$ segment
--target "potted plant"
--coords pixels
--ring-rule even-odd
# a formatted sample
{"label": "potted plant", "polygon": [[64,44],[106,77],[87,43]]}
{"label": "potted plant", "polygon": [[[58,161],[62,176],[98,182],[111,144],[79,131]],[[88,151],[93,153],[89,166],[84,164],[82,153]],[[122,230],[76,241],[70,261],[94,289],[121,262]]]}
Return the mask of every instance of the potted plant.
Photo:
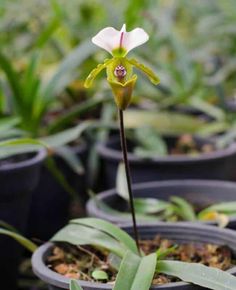
{"label": "potted plant", "polygon": [[[132,227],[125,229],[134,235],[134,240],[126,233],[114,225],[98,219],[85,219],[73,220],[52,238],[52,242],[57,243],[63,247],[70,244],[87,256],[92,256],[93,261],[105,253],[97,253],[97,249],[105,249],[107,254],[112,253],[114,259],[111,265],[115,269],[120,268],[116,277],[114,287],[106,285],[97,285],[101,288],[126,289],[133,289],[148,290],[152,284],[155,272],[164,273],[168,275],[173,275],[183,280],[197,284],[201,286],[213,289],[235,289],[236,278],[223,270],[230,268],[231,263],[225,268],[221,270],[196,263],[191,264],[181,261],[162,261],[163,257],[176,254],[176,246],[162,248],[159,243],[158,251],[153,253],[153,245],[155,250],[154,236],[159,233],[168,239],[173,238],[175,244],[179,240],[189,242],[196,241],[200,243],[202,248],[208,248],[207,257],[210,249],[220,249],[215,258],[221,261],[221,245],[227,243],[232,250],[227,252],[227,257],[231,256],[230,252],[234,250],[235,235],[232,231],[224,230],[213,227],[162,224],[157,227],[151,226],[137,227],[134,205],[134,197],[131,183],[124,126],[123,112],[129,104],[133,87],[137,76],[132,74],[132,65],[142,69],[156,84],[158,79],[151,70],[140,64],[135,60],[126,59],[126,52],[148,40],[148,36],[142,29],[138,28],[129,33],[126,32],[125,25],[120,32],[111,27],[103,30],[92,39],[94,43],[103,47],[113,54],[113,58],[105,61],[103,65],[99,65],[89,76],[84,85],[89,86],[95,77],[103,68],[107,69],[108,80],[112,88],[118,109],[120,125],[121,140],[128,193],[132,217]],[[78,271],[66,272],[68,278],[64,279],[63,275],[57,275],[47,268],[52,267],[56,270],[52,262],[62,258],[64,264],[65,253],[61,253],[60,249],[47,245],[38,248],[33,257],[33,265],[35,273],[50,283],[53,287],[68,288],[70,279],[76,276],[85,274],[89,279],[113,281],[105,270],[111,271],[110,267],[94,269],[90,276],[79,268]],[[84,284],[80,283],[88,289],[97,289],[96,283]],[[71,251],[69,251],[68,259],[71,267],[75,262]],[[192,288],[188,284],[171,284],[175,287],[181,287]],[[84,248],[84,244],[95,246],[96,250]],[[9,231],[2,231],[2,233],[13,236]],[[71,287],[81,288],[78,283],[76,287],[72,281]],[[152,247],[151,251],[147,250],[148,243]],[[22,242],[19,236],[15,234],[15,238]],[[85,260],[79,258],[79,264]],[[47,250],[54,250],[49,254]],[[108,255],[104,258],[107,262]],[[93,265],[89,262],[89,268]],[[49,270],[49,277],[46,270]],[[48,267],[44,267],[47,262]]]}
{"label": "potted plant", "polygon": [[[136,76],[132,76],[131,63],[141,68],[151,77],[154,82],[158,81],[150,70],[134,61],[130,61],[126,57],[127,51],[144,42],[148,39],[147,34],[141,29],[136,29],[129,33],[126,32],[124,25],[120,32],[110,27],[103,30],[93,38],[93,42],[109,51],[115,56],[113,59],[107,60],[90,74],[85,84],[89,86],[95,77],[103,68],[107,68],[108,80],[112,88],[118,108],[120,124],[121,141],[123,152],[123,159],[132,218],[132,226],[125,229],[134,236],[134,240],[118,227],[102,220],[89,218],[73,220],[50,240],[57,245],[47,244],[39,248],[34,254],[32,260],[34,271],[40,278],[49,283],[52,289],[67,289],[71,278],[82,278],[92,281],[88,282],[78,281],[78,289],[112,289],[116,290],[127,289],[133,289],[148,290],[155,280],[153,280],[156,271],[175,276],[183,280],[199,285],[196,289],[203,287],[214,289],[233,289],[236,284],[235,277],[224,271],[197,263],[186,263],[182,261],[163,261],[162,258],[175,253],[176,247],[167,247],[163,250],[160,246],[156,252],[154,238],[157,233],[168,239],[173,238],[175,242],[180,241],[184,243],[194,241],[201,244],[201,248],[216,249],[218,245],[226,243],[233,249],[234,234],[232,231],[219,229],[215,227],[191,225],[162,224],[158,226],[148,225],[137,227],[134,205],[134,198],[130,176],[126,141],[124,132],[123,111],[128,106]],[[162,288],[184,289],[195,289],[192,285],[175,283]],[[94,283],[101,280],[109,282],[105,285]],[[98,251],[104,248],[108,251],[105,259],[104,252]],[[92,258],[85,262],[82,256]],[[95,260],[101,265],[92,266]],[[117,275],[112,271],[119,268]],[[148,245],[151,245],[152,250],[150,254]],[[94,244],[96,249],[88,247]],[[83,256],[77,255],[77,249]],[[109,266],[111,259],[113,270]],[[83,272],[83,266],[88,270]],[[71,245],[76,246],[72,250]],[[104,258],[105,263],[100,262]],[[112,257],[108,254],[112,252]],[[209,258],[209,253],[205,253]],[[184,257],[186,255],[181,251]]]}
{"label": "potted plant", "polygon": [[[130,165],[132,170],[132,178],[134,183],[158,180],[185,179],[204,179],[227,180],[235,180],[235,167],[236,147],[234,142],[226,143],[225,146],[218,146],[223,137],[213,139],[209,138],[189,135],[185,134],[179,137],[171,135],[160,138],[156,131],[145,126],[135,130],[137,137],[129,140],[128,145]],[[119,139],[116,135],[106,141],[98,144],[97,149],[99,155],[102,161],[102,169],[105,176],[105,188],[112,188],[115,184],[117,168],[122,159],[122,151],[119,143]],[[152,138],[147,137],[152,132]]]}
{"label": "potted plant", "polygon": [[[230,274],[236,273],[234,266],[227,272],[197,263],[192,263],[173,260],[174,248],[191,247],[193,252],[194,244],[198,249],[198,253],[203,245],[207,247],[223,248],[227,245],[235,253],[235,232],[228,230],[223,230],[215,227],[177,224],[143,225],[138,228],[141,238],[140,244],[144,245],[158,234],[167,241],[174,240],[175,247],[171,244],[169,248],[155,248],[155,241],[152,245],[154,253],[140,257],[137,250],[135,241],[127,234],[118,227],[98,219],[89,218],[71,221],[69,225],[60,231],[52,238],[51,243],[46,243],[35,251],[32,258],[32,264],[35,274],[54,290],[68,289],[71,277],[76,279],[78,284],[85,290],[106,289],[138,289],[142,290],[155,289],[201,289],[205,288],[214,289],[231,289],[235,288],[236,278]],[[124,226],[124,231],[132,232],[132,227]],[[196,260],[202,255],[197,255]],[[213,261],[215,257],[210,255]],[[90,265],[88,270],[86,263]],[[152,283],[158,284],[151,286]]]}
{"label": "potted plant", "polygon": [[[40,179],[41,169],[42,164],[46,156],[46,150],[42,149],[35,153],[27,153],[19,155],[15,155],[10,158],[5,158],[0,161],[0,181],[1,185],[0,202],[0,221],[11,224],[13,227],[17,228],[20,232],[25,233],[27,224],[31,200],[33,191],[37,186]],[[14,240],[1,236],[0,239],[0,257],[1,263],[0,267],[2,284],[5,281],[9,281],[9,289],[16,289],[17,276],[20,259],[22,252],[20,247]]]}
{"label": "potted plant", "polygon": [[[94,106],[102,103],[103,98],[91,98],[78,105],[73,107],[73,112],[70,110],[61,112],[61,118],[57,115],[57,120],[50,123],[49,116],[52,112],[58,94],[72,81],[74,76],[71,72],[77,65],[81,63],[94,52],[94,48],[90,44],[83,42],[63,59],[50,79],[46,82],[44,77],[39,74],[39,69],[42,52],[36,49],[32,51],[27,64],[21,71],[15,67],[9,57],[0,52],[0,61],[1,69],[5,75],[4,88],[5,97],[11,99],[11,105],[9,108],[12,118],[6,117],[4,122],[5,126],[4,134],[1,134],[1,140],[39,138],[52,135],[57,134],[62,132],[62,140],[70,120],[80,115],[81,111],[85,112]],[[33,192],[30,211],[30,216],[28,228],[28,234],[33,237],[37,232],[37,236],[43,240],[46,240],[66,222],[68,218],[69,205],[72,198],[71,197],[82,202],[86,199],[86,166],[88,149],[86,143],[74,135],[73,139],[69,140],[70,144],[65,141],[61,142],[58,136],[59,145],[54,143],[49,155],[43,166],[42,173],[38,185]],[[49,226],[47,230],[42,226],[41,219],[42,213],[49,222]],[[23,153],[27,151],[27,145],[25,141],[25,148],[21,150]],[[55,215],[58,215],[56,222],[54,222]],[[3,110],[2,114],[10,114]],[[70,61],[74,57],[76,61]],[[11,154],[15,154],[13,149]]]}
{"label": "potted plant", "polygon": [[[121,229],[103,220],[91,218],[73,220],[56,234],[51,240],[38,248],[34,243],[15,232],[0,228],[0,234],[6,235],[15,239],[33,253],[32,262],[33,269],[36,275],[49,285],[50,289],[56,290],[67,289],[75,290],[116,289],[138,289],[142,290],[155,289],[222,289],[229,290],[235,287],[236,279],[233,275],[236,270],[232,260],[235,254],[235,235],[234,231],[208,226],[176,224],[143,225],[138,228],[141,234],[140,246],[141,256],[134,241],[129,234],[133,231],[132,226],[125,226]],[[9,283],[3,285],[7,287]]]}
{"label": "potted plant", "polygon": [[[226,181],[204,180],[173,180],[169,181],[160,181],[148,182],[140,184],[135,184],[133,188],[134,192],[134,201],[136,213],[139,223],[157,223],[163,221],[174,222],[213,224],[235,229],[236,223],[236,196],[235,198],[236,188],[235,183]],[[117,188],[105,191],[91,197],[86,206],[88,215],[92,217],[100,218],[116,224],[125,224],[130,222],[129,205],[127,192],[123,186],[117,186]]]}

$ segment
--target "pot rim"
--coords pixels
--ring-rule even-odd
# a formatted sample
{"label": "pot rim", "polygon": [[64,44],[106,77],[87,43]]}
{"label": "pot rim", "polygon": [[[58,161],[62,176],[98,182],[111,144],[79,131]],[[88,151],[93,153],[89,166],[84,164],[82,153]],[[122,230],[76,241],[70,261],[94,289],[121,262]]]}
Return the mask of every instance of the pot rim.
{"label": "pot rim", "polygon": [[[236,183],[228,181],[208,180],[192,179],[194,180],[188,179],[190,180],[172,180],[158,181],[154,181],[139,183],[133,185],[133,190],[140,190],[150,188],[154,188],[152,189],[158,188],[160,189],[164,187],[168,187],[170,188],[190,186],[196,187],[199,186],[211,187],[231,188],[236,190]],[[130,222],[124,217],[118,216],[116,217],[109,214],[100,209],[96,204],[95,200],[91,197],[86,204],[86,209],[87,213],[91,213],[95,211],[98,212],[102,219],[108,220],[113,222],[117,224],[126,224]],[[110,197],[117,194],[115,188],[101,192],[96,195],[99,200],[104,200],[104,198]],[[216,225],[216,222],[212,221],[198,221],[194,222],[186,221],[178,222],[175,223],[194,224]],[[236,222],[236,217],[230,217],[228,222]],[[160,222],[154,221],[148,221],[149,224],[154,223],[156,224]],[[147,223],[147,221],[139,221],[138,224]],[[170,223],[169,221],[165,223]],[[236,195],[235,200],[236,202]]]}
{"label": "pot rim", "polygon": [[[44,262],[44,259],[47,253],[54,244],[50,242],[48,242],[38,248],[33,254],[32,259],[32,264],[33,272],[41,279],[45,282],[51,285],[63,288],[64,289],[69,289],[70,278],[65,277],[55,272],[47,267]],[[154,227],[170,228],[173,231],[177,231],[180,235],[179,229],[183,231],[184,229],[192,232],[193,230],[197,232],[199,231],[204,233],[205,231],[209,236],[209,233],[214,233],[220,236],[226,237],[232,240],[236,240],[236,234],[234,231],[227,229],[220,229],[216,227],[209,226],[203,225],[193,225],[181,223],[177,225],[174,223],[160,223],[156,225],[144,224],[140,226],[146,229]],[[92,289],[96,288],[102,290],[107,289],[112,290],[112,286],[104,283],[86,282],[88,281],[78,280],[80,287],[87,287]],[[191,283],[184,282],[175,282],[151,287],[150,290],[163,289],[174,289],[175,286],[182,287],[187,286]],[[232,274],[236,273],[236,265],[230,269],[226,271]],[[133,227],[129,224],[121,227],[129,231]]]}
{"label": "pot rim", "polygon": [[[32,154],[35,154],[31,157],[19,162],[14,163],[7,163],[1,166],[0,167],[0,172],[18,170],[23,168],[32,166],[38,163],[41,163],[46,158],[47,154],[46,149],[42,148],[43,149],[40,149],[35,152],[27,152],[22,154],[34,153]],[[22,155],[20,154],[15,154],[18,155]]]}
{"label": "pot rim", "polygon": [[[170,155],[162,157],[158,157],[146,158],[141,158],[130,152],[128,154],[129,161],[133,163],[141,164],[149,162],[152,163],[180,163],[184,162],[189,163],[209,161],[208,160],[220,159],[231,156],[231,155],[236,154],[236,143],[232,143],[227,147],[223,149],[219,149],[209,153],[200,154],[196,156],[182,155]],[[97,151],[102,157],[109,158],[112,160],[118,161],[122,160],[122,152],[119,150],[113,149],[109,147],[109,144],[119,142],[119,137],[113,136],[108,139],[107,141],[103,142],[99,142],[96,147]],[[199,137],[195,137],[201,140],[207,140],[207,138]]]}

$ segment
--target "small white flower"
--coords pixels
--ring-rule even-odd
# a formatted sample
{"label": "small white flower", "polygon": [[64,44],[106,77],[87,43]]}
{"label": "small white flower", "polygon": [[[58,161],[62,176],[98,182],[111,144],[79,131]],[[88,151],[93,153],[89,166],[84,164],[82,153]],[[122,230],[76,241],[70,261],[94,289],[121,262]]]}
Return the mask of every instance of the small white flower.
{"label": "small white flower", "polygon": [[92,38],[92,42],[96,45],[104,49],[110,53],[114,56],[125,57],[129,51],[136,47],[141,45],[147,41],[148,41],[149,37],[147,33],[141,28],[137,28],[129,32],[126,31],[126,25],[124,24],[119,32],[118,30],[117,30],[112,27],[108,27],[101,30],[97,35]]}

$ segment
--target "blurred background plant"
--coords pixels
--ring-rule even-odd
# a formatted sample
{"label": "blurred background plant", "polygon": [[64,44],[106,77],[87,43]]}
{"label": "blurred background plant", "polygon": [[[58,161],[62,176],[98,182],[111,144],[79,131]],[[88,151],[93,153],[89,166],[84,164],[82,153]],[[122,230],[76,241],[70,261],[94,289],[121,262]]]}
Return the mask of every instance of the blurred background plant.
{"label": "blurred background plant", "polygon": [[[97,171],[97,158],[93,143],[107,138],[109,126],[115,128],[115,106],[104,76],[98,78],[92,90],[84,91],[83,82],[92,68],[109,56],[102,50],[98,50],[91,42],[91,37],[104,27],[111,26],[120,29],[123,23],[127,24],[128,31],[138,26],[144,28],[150,36],[148,44],[135,51],[135,55],[141,62],[145,63],[157,72],[162,82],[156,87],[140,77],[135,90],[131,108],[125,115],[127,127],[134,128],[149,126],[153,135],[155,130],[160,134],[198,134],[206,136],[217,136],[222,147],[227,145],[235,139],[236,113],[236,17],[235,0],[201,0],[197,1],[179,0],[114,0],[110,1],[96,0],[21,0],[0,0],[0,139],[6,141],[17,138],[17,142],[13,142],[15,149],[1,146],[0,157],[3,158],[17,152],[26,151],[32,147],[32,139],[36,140],[35,149],[42,141],[50,146],[58,148],[72,142],[88,128],[95,127],[86,121],[94,120],[96,128],[87,132],[87,139],[91,148],[90,159],[90,180]],[[77,162],[70,164],[76,172],[80,167]],[[68,157],[71,151],[61,150]],[[66,158],[69,163],[74,159]]]}
{"label": "blurred background plant", "polygon": [[[236,102],[235,97],[235,57],[236,37],[235,24],[236,14],[233,0],[222,1],[218,0],[203,0],[192,3],[186,0],[173,1],[155,0],[106,1],[98,0],[80,1],[72,0],[67,3],[63,0],[36,0],[10,1],[2,0],[0,4],[1,25],[0,30],[0,113],[1,117],[0,128],[0,139],[5,140],[11,138],[40,138],[57,133],[64,133],[56,138],[59,147],[77,139],[76,128],[70,138],[65,138],[64,130],[77,125],[82,121],[89,119],[101,120],[102,123],[110,123],[116,116],[112,98],[105,80],[102,76],[97,80],[93,90],[85,91],[82,84],[90,70],[107,56],[106,52],[97,49],[91,42],[91,36],[104,27],[110,25],[119,29],[125,22],[129,30],[141,25],[151,36],[148,45],[142,46],[136,51],[137,57],[140,61],[152,67],[160,75],[161,83],[157,88],[145,80],[147,78],[140,78],[133,99],[133,108],[126,113],[126,126],[132,128],[142,127],[144,123],[156,130],[158,134],[200,134],[206,136],[226,135],[223,144],[227,144],[234,139]],[[108,128],[86,132],[90,143],[108,137]],[[92,145],[90,161],[92,169],[97,170],[97,158]],[[26,144],[19,145],[25,150]],[[0,156],[5,156],[6,149]],[[15,150],[11,148],[12,155]],[[45,139],[50,143],[50,139]]]}
{"label": "blurred background plant", "polygon": [[[26,131],[32,136],[47,135],[61,130],[70,125],[74,125],[78,116],[106,100],[110,99],[104,79],[100,78],[96,84],[96,90],[86,93],[83,88],[83,81],[92,67],[107,55],[101,50],[97,51],[89,39],[100,29],[108,25],[119,28],[126,21],[129,30],[137,26],[142,26],[151,35],[149,45],[141,47],[137,52],[140,59],[153,67],[161,76],[161,85],[157,88],[140,78],[140,82],[133,101],[135,106],[147,109],[151,108],[160,111],[174,111],[180,113],[202,113],[216,123],[210,125],[209,135],[223,131],[234,123],[235,117],[227,102],[232,100],[235,94],[235,23],[236,15],[233,0],[221,1],[208,0],[191,3],[185,0],[152,1],[117,1],[105,2],[100,0],[86,1],[78,1],[72,0],[68,3],[62,0],[38,1],[6,1],[2,0],[0,6],[1,23],[0,34],[1,52],[0,56],[1,68],[0,83],[1,87],[0,102],[1,115],[19,116],[17,127]],[[100,117],[98,111],[94,110],[95,117]],[[94,117],[90,112],[87,117]],[[81,102],[85,102],[81,109]]]}

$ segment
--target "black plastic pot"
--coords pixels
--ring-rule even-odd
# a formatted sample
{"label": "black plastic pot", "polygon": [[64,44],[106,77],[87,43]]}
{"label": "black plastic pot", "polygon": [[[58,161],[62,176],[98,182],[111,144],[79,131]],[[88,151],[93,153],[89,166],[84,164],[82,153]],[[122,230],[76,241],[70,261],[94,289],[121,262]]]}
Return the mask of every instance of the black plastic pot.
{"label": "black plastic pot", "polygon": [[[232,145],[224,149],[202,154],[196,156],[182,155],[171,155],[163,157],[154,157],[151,159],[145,159],[138,157],[132,153],[128,153],[128,157],[130,162],[131,172],[133,183],[137,183],[151,181],[181,179],[203,179],[226,180],[235,180],[236,172],[236,168],[235,164],[236,158],[236,144],[232,144]],[[103,188],[106,189],[113,188],[115,185],[116,176],[118,164],[122,161],[122,153],[120,149],[120,142],[119,137],[111,137],[107,142],[98,144],[97,150],[102,160],[102,178],[104,183]],[[201,138],[195,138],[197,143],[200,145],[212,143],[212,140],[209,140]],[[176,137],[168,137],[166,140],[169,147],[172,147],[176,140]],[[134,144],[128,142],[128,148],[130,152],[133,148]]]}
{"label": "black plastic pot", "polygon": [[[32,238],[33,237],[41,240],[46,241],[57,231],[66,224],[69,218],[69,209],[72,198],[70,194],[63,187],[48,169],[46,166],[43,166],[41,177],[38,185],[33,193],[28,226],[27,235]],[[61,157],[55,156],[54,158],[57,168],[63,175],[66,180],[74,190],[78,193],[78,197],[82,203],[85,203],[87,194],[86,193],[86,175],[87,147],[85,143],[82,143],[76,147],[71,149],[78,155],[84,166],[85,170],[84,174],[79,175],[72,171],[72,170]]]}
{"label": "black plastic pot", "polygon": [[[46,155],[45,151],[43,150],[37,153],[25,154],[15,156],[3,162],[1,160],[0,173],[0,183],[1,187],[0,194],[0,220],[1,220],[15,227],[20,232],[24,234],[27,222],[31,198],[32,190],[37,186],[40,176],[41,165]],[[1,235],[0,236],[0,280],[2,289],[10,289],[12,290],[17,289],[17,281],[18,267],[22,251],[22,247],[15,241],[11,238]]]}
{"label": "black plastic pot", "polygon": [[[135,197],[148,198],[155,198],[168,201],[171,196],[176,196],[181,197],[193,204],[198,208],[203,208],[216,203],[225,202],[236,201],[236,183],[233,182],[221,181],[193,180],[172,180],[170,181],[148,182],[147,183],[137,184],[133,186],[133,190]],[[100,209],[94,199],[90,199],[86,206],[88,215],[106,220],[118,224],[126,224],[131,222],[131,217],[128,219],[124,217],[109,214]],[[127,202],[118,195],[115,189],[111,189],[97,195],[97,199],[101,201],[113,209],[118,210],[122,212],[127,211],[128,207]],[[236,229],[236,217],[231,217],[227,226],[229,228]],[[216,225],[216,222],[211,222],[199,221],[198,223]],[[183,223],[191,223],[189,222],[180,222]]]}
{"label": "black plastic pot", "polygon": [[[139,227],[139,232],[142,239],[152,239],[155,235],[160,234],[162,237],[170,239],[178,243],[192,242],[201,243],[211,243],[221,245],[226,245],[230,247],[234,255],[236,255],[236,233],[230,230],[224,229],[224,230],[209,226],[174,224],[160,224],[158,225],[143,225]],[[34,273],[41,279],[49,285],[49,289],[54,290],[69,289],[69,279],[49,269],[45,264],[46,257],[51,253],[52,243],[47,243],[37,249],[32,258],[32,264]],[[155,286],[150,288],[152,289],[171,290],[169,289],[178,290],[194,290],[203,289],[202,287],[182,282],[164,284],[163,286]],[[81,281],[78,281],[84,290],[103,290],[112,289],[111,285]],[[131,226],[122,227],[128,232],[132,232]],[[234,267],[228,271],[233,274],[236,274],[236,267]]]}

